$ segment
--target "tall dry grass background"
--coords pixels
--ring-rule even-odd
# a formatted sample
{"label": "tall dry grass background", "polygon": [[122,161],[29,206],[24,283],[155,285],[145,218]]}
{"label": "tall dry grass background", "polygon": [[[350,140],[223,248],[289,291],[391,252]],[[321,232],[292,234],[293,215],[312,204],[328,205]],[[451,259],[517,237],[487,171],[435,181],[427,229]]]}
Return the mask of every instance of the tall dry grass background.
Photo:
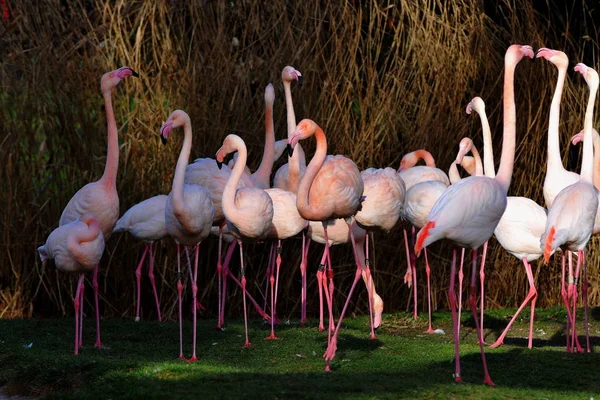
{"label": "tall dry grass background", "polygon": [[[75,279],[39,262],[36,249],[56,226],[63,208],[79,187],[101,176],[106,156],[106,122],[98,84],[103,73],[127,64],[141,73],[141,78],[123,81],[113,95],[120,145],[118,184],[122,212],[145,198],[168,191],[183,136],[178,134],[165,148],[160,143],[157,130],[173,109],[182,108],[191,115],[194,130],[193,157],[212,157],[227,133],[236,132],[248,143],[251,167],[258,166],[264,140],[263,89],[271,81],[276,89],[275,117],[277,138],[286,136],[281,70],[286,65],[296,66],[305,76],[304,88],[293,87],[297,119],[308,117],[318,122],[328,134],[329,152],[350,156],[361,168],[397,166],[402,154],[422,147],[432,151],[440,167],[447,169],[463,136],[471,136],[481,148],[479,119],[465,114],[466,103],[477,94],[486,101],[498,160],[501,148],[503,55],[512,42],[564,50],[572,60],[597,67],[598,34],[584,1],[568,6],[544,5],[553,11],[539,14],[527,0],[507,0],[496,3],[420,0],[361,2],[306,2],[241,0],[229,1],[118,1],[47,0],[42,8],[36,1],[7,1],[11,17],[0,24],[0,132],[0,224],[0,317],[70,315]],[[556,68],[546,61],[524,60],[516,70],[517,158],[510,194],[530,197],[541,204],[549,107],[557,75]],[[101,306],[104,317],[131,317],[134,312],[134,270],[143,246],[127,235],[115,234],[109,241],[101,266]],[[399,228],[386,235],[376,234],[373,267],[377,284],[389,311],[406,309],[410,295],[402,280],[406,263]],[[488,306],[516,306],[528,290],[521,262],[504,252],[492,238],[486,272]],[[567,139],[582,128],[587,88],[582,78],[573,74],[571,67],[562,99],[561,143],[567,168],[578,171],[579,149],[569,149]],[[299,317],[299,240],[292,240],[284,248],[280,316]],[[175,301],[175,253],[170,240],[156,246],[155,262],[160,298],[166,315],[173,318]],[[216,309],[216,240],[210,239],[201,246],[200,299],[212,317]],[[435,306],[447,307],[449,246],[436,243],[430,251]],[[547,267],[534,263],[540,306],[559,304],[559,263],[555,260]],[[339,300],[348,289],[355,269],[348,248],[337,248],[333,252]],[[259,298],[265,270],[264,245],[256,245],[248,251],[250,291]],[[599,305],[597,237],[589,245],[590,304]],[[310,255],[309,306],[313,316],[316,312],[314,272],[322,248],[314,245]],[[155,317],[144,269],[143,317]],[[240,293],[232,288],[228,309],[239,316]],[[354,310],[365,313],[366,301],[362,288]],[[423,295],[423,265],[420,259],[420,288]],[[307,143],[309,156],[315,144]]]}

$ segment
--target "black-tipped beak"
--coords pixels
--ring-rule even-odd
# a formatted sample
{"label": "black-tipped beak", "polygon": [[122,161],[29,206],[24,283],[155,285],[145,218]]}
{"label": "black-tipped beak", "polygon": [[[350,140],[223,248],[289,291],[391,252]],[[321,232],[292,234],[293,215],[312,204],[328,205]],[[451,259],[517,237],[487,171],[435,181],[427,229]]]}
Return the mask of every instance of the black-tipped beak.
{"label": "black-tipped beak", "polygon": [[139,78],[139,74],[137,72],[130,68],[126,68],[129,69],[131,72],[133,77]]}
{"label": "black-tipped beak", "polygon": [[222,169],[223,163],[217,160],[216,161],[217,165],[220,171]]}
{"label": "black-tipped beak", "polygon": [[166,138],[161,134],[160,136],[162,144],[165,145],[167,144],[167,138]]}
{"label": "black-tipped beak", "polygon": [[291,145],[288,143],[286,147],[286,152],[287,150],[288,157],[292,157],[293,153],[293,149]]}
{"label": "black-tipped beak", "polygon": [[299,76],[297,77],[298,81],[298,84],[301,88],[303,84],[303,76]]}

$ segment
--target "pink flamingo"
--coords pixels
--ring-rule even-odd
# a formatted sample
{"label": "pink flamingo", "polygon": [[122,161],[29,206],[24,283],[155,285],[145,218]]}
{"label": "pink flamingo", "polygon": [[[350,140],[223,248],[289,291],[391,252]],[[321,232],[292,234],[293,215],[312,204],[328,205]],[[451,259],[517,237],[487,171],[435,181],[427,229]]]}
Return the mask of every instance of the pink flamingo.
{"label": "pink flamingo", "polygon": [[[593,184],[593,155],[592,132],[594,104],[599,82],[598,73],[593,69],[582,63],[578,63],[574,70],[581,73],[589,86],[590,93],[585,115],[584,130],[583,156],[580,179],[577,183],[568,186],[559,192],[548,212],[548,218],[544,233],[541,238],[541,245],[544,251],[544,259],[547,264],[552,251],[560,247],[564,250],[578,251],[577,267],[574,278],[574,282],[570,281],[568,289],[572,303],[572,310],[571,317],[572,331],[571,348],[575,348],[575,330],[577,294],[577,283],[579,279],[580,267],[583,262],[584,276],[586,267],[584,250],[593,232],[598,206],[598,191]],[[570,261],[569,270],[569,275],[572,276],[572,266]],[[586,340],[589,332],[586,328]]]}
{"label": "pink flamingo", "polygon": [[[506,208],[508,190],[512,174],[515,153],[516,109],[514,102],[514,71],[518,62],[525,56],[533,58],[533,51],[530,46],[511,45],[508,49],[505,56],[504,97],[504,136],[501,161],[498,174],[494,179],[483,176],[468,177],[449,187],[440,197],[429,214],[428,221],[418,234],[414,252],[419,254],[422,248],[438,240],[445,238],[450,240],[458,246],[473,249],[470,303],[477,329],[485,376],[484,384],[494,385],[488,372],[475,298],[476,291],[477,249],[491,237]],[[456,248],[453,252],[449,294],[454,330],[456,367],[455,380],[459,383],[462,379],[460,372],[459,340],[457,336],[456,301],[454,293],[454,287],[456,268]]]}
{"label": "pink flamingo", "polygon": [[[579,181],[579,174],[566,170],[563,165],[560,153],[559,133],[560,105],[569,61],[567,56],[564,52],[546,48],[542,48],[537,51],[536,58],[542,57],[554,64],[558,70],[558,75],[557,82],[550,108],[550,113],[548,129],[548,143],[547,168],[544,182],[543,191],[546,208],[550,208],[556,196],[562,189]],[[561,282],[561,292],[567,313],[567,351],[571,352],[569,337],[569,325],[572,318],[570,314],[569,298],[570,294],[565,288],[564,277],[564,267],[563,269],[563,278]],[[578,353],[583,351],[576,336],[575,341]],[[572,271],[572,256],[569,256],[569,271]],[[563,266],[565,262],[565,253],[562,253],[563,261]],[[570,274],[569,281],[574,278]]]}
{"label": "pink flamingo", "polygon": [[192,131],[191,122],[188,114],[181,110],[174,110],[161,128],[161,139],[165,144],[172,129],[182,127],[184,131],[184,139],[173,178],[172,187],[165,204],[164,213],[167,232],[173,238],[177,244],[178,274],[178,281],[177,285],[178,293],[180,340],[180,359],[184,359],[182,347],[182,295],[183,287],[181,281],[180,256],[180,245],[195,247],[195,258],[192,279],[193,351],[192,357],[188,361],[192,362],[197,360],[196,351],[196,325],[197,279],[199,248],[200,243],[209,235],[214,215],[214,208],[209,191],[202,186],[190,184],[184,184],[184,177],[192,145]]}
{"label": "pink flamingo", "polygon": [[[445,172],[435,166],[435,161],[431,153],[423,149],[404,154],[399,166],[398,173],[404,182],[407,192],[412,186],[421,182],[430,181],[441,181],[447,188],[450,184],[449,179]],[[409,288],[413,285],[413,317],[418,319],[417,302],[418,295],[417,290],[416,261],[413,254],[410,253],[406,229],[403,229],[404,239],[407,255],[407,271],[404,278],[404,282],[408,284]],[[421,158],[426,162],[426,166],[415,166]],[[414,245],[414,237],[415,231],[413,226],[412,232]]]}
{"label": "pink flamingo", "polygon": [[[534,315],[537,295],[530,263],[542,256],[542,251],[539,245],[540,238],[545,228],[547,216],[545,209],[530,199],[523,197],[508,196],[506,209],[499,222],[494,232],[495,237],[505,250],[519,259],[523,262],[526,272],[530,288],[526,297],[500,336],[490,347],[495,348],[502,344],[507,333],[519,314],[529,301],[531,301],[531,308],[529,338],[528,348],[532,348]],[[485,111],[485,103],[480,97],[476,97],[467,105],[466,113],[471,114],[473,110],[479,114],[482,124],[483,139],[485,151],[484,156],[485,169],[487,176],[495,176],[491,131]],[[483,299],[481,309],[483,311]]]}
{"label": "pink flamingo", "polygon": [[60,226],[53,231],[48,237],[45,244],[37,249],[43,263],[49,259],[54,259],[57,269],[68,272],[79,272],[79,279],[74,299],[75,319],[75,341],[74,354],[78,355],[79,349],[82,345],[83,297],[84,277],[84,272],[90,271],[98,265],[105,248],[105,241],[98,220],[90,213],[85,213],[74,221]]}
{"label": "pink flamingo", "polygon": [[239,136],[230,134],[225,139],[222,146],[217,152],[215,157],[220,168],[226,155],[237,151],[239,156],[223,192],[222,205],[228,228],[237,239],[240,247],[241,275],[241,281],[243,293],[244,320],[246,340],[243,347],[252,347],[248,337],[247,320],[246,293],[246,281],[243,256],[242,242],[256,241],[265,239],[270,234],[273,217],[273,203],[270,196],[263,190],[258,188],[238,188],[238,184],[246,164],[247,154],[245,143]]}
{"label": "pink flamingo", "polygon": [[153,270],[153,251],[152,246],[154,241],[160,240],[168,236],[165,220],[165,214],[164,210],[167,199],[167,195],[157,195],[141,202],[130,208],[117,222],[113,232],[128,232],[137,239],[145,242],[144,250],[137,268],[135,272],[137,284],[137,304],[135,321],[138,322],[140,318],[141,282],[141,271],[146,255],[149,254],[149,265],[148,276],[151,282],[159,321],[161,321],[160,303],[158,297]]}
{"label": "pink flamingo", "polygon": [[[107,154],[107,159],[104,172],[101,178],[97,181],[87,184],[74,194],[63,211],[59,221],[59,226],[67,224],[76,220],[85,213],[92,213],[98,221],[105,240],[108,240],[119,217],[119,200],[116,187],[116,180],[119,158],[118,132],[111,99],[112,89],[116,87],[120,81],[129,76],[139,77],[139,75],[129,67],[122,67],[116,70],[104,74],[101,80],[101,91],[104,99],[108,133]],[[96,316],[97,339],[94,347],[101,348],[98,291],[98,265],[94,268],[93,282]]]}
{"label": "pink flamingo", "polygon": [[[293,149],[299,141],[315,136],[317,143],[316,151],[300,182],[297,195],[297,207],[302,217],[310,221],[322,221],[324,228],[326,256],[329,260],[329,248],[327,236],[327,221],[336,218],[349,218],[356,214],[361,205],[364,187],[358,168],[354,162],[343,156],[326,156],[327,148],[327,143],[324,131],[312,120],[304,119],[298,125],[289,142],[288,155],[292,156]],[[353,284],[334,333],[324,356],[326,363],[326,370],[330,370],[329,362],[334,356],[340,325],[358,279],[360,279],[363,266],[357,265],[357,270]],[[333,279],[330,275],[329,300],[330,318],[332,318]],[[356,259],[356,246],[350,229],[351,239]],[[367,282],[370,280],[367,270]],[[367,283],[367,288],[370,292],[370,287]],[[373,306],[370,304],[370,313]]]}

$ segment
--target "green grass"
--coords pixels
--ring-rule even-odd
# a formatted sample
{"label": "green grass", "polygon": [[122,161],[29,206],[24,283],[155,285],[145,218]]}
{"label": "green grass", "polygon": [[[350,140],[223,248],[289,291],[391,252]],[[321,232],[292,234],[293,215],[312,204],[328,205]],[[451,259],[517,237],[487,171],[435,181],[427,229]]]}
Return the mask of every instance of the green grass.
{"label": "green grass", "polygon": [[[435,313],[435,325],[445,330],[447,335],[422,334],[425,326],[424,318],[415,321],[406,314],[386,315],[377,341],[369,341],[366,317],[348,318],[342,331],[332,373],[325,373],[322,356],[327,341],[326,334],[317,332],[314,322],[309,328],[300,328],[293,324],[279,326],[279,341],[264,341],[269,329],[259,321],[252,321],[250,333],[255,349],[242,349],[243,324],[239,320],[229,321],[225,332],[216,332],[214,320],[200,320],[198,326],[198,362],[191,364],[178,360],[178,331],[176,322],[161,323],[148,321],[138,323],[122,320],[102,321],[103,342],[111,349],[96,350],[92,345],[95,337],[93,319],[87,318],[84,325],[84,347],[78,357],[71,355],[74,325],[71,319],[27,320],[0,320],[0,383],[8,392],[29,395],[45,394],[49,398],[85,399],[172,398],[291,398],[366,399],[373,398],[550,399],[559,398],[588,399],[600,395],[600,357],[597,353],[569,354],[565,352],[561,321],[565,315],[557,308],[540,311],[536,323],[536,340],[532,351],[526,348],[527,309],[501,349],[486,349],[490,371],[497,388],[483,387],[481,361],[470,314],[464,313],[461,344],[463,384],[453,384],[453,350],[449,313]],[[492,310],[486,314],[487,341],[491,342],[500,332],[512,310]],[[191,346],[191,323],[184,324],[184,352],[189,358]],[[597,345],[600,327],[592,317],[592,338]]]}

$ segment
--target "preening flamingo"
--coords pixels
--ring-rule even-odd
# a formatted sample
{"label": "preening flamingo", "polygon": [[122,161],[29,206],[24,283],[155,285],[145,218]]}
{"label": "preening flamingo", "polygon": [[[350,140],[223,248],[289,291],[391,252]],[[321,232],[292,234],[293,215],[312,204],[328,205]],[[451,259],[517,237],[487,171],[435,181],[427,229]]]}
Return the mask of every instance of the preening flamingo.
{"label": "preening flamingo", "polygon": [[[104,100],[107,123],[107,159],[103,176],[97,181],[87,184],[74,194],[63,211],[59,221],[59,226],[67,224],[76,220],[85,213],[91,213],[97,219],[103,234],[104,240],[108,240],[119,217],[119,200],[116,187],[116,178],[118,170],[119,156],[118,132],[112,104],[112,90],[124,79],[129,76],[139,77],[138,73],[127,67],[123,67],[104,74],[101,80],[101,90]],[[98,289],[98,266],[94,269],[93,284],[95,300],[97,338],[95,345],[98,348],[102,347],[100,336]]]}
{"label": "preening flamingo", "polygon": [[[498,174],[494,179],[487,177],[468,177],[449,187],[440,197],[431,211],[426,224],[418,233],[415,251],[418,255],[423,248],[438,240],[445,238],[451,240],[456,246],[473,249],[473,263],[471,279],[471,291],[470,302],[478,334],[485,376],[484,383],[494,385],[488,373],[483,344],[483,339],[477,314],[475,298],[476,291],[477,249],[491,237],[506,208],[507,194],[511,179],[514,161],[516,128],[516,108],[514,102],[514,71],[518,62],[525,56],[533,58],[533,49],[529,46],[512,45],[508,48],[505,57],[504,94],[504,135],[501,162]],[[451,272],[449,295],[451,306],[454,331],[456,365],[455,380],[459,383],[462,379],[460,372],[459,339],[456,334],[457,320],[454,287],[456,268],[456,250],[454,250]]]}
{"label": "preening flamingo", "polygon": [[125,212],[121,218],[116,223],[113,233],[120,232],[128,232],[137,239],[145,242],[144,250],[137,268],[135,272],[137,284],[137,291],[136,322],[140,320],[141,280],[141,270],[146,256],[148,253],[149,265],[148,276],[151,282],[159,321],[161,321],[160,305],[156,288],[153,270],[153,251],[152,246],[154,241],[160,240],[168,236],[165,220],[165,207],[167,199],[167,195],[157,195],[141,202],[135,205]]}
{"label": "preening flamingo", "polygon": [[[597,72],[580,62],[573,70],[581,73],[589,86],[590,92],[585,114],[583,155],[580,179],[577,183],[568,186],[559,192],[548,211],[548,217],[545,229],[540,242],[544,252],[544,259],[547,264],[552,251],[560,247],[564,250],[574,251],[578,252],[577,268],[574,277],[574,281],[569,280],[568,294],[572,305],[571,323],[573,328],[572,333],[571,348],[575,347],[575,328],[577,295],[577,286],[581,266],[583,262],[584,276],[586,267],[584,249],[592,234],[598,208],[598,191],[593,184],[593,156],[592,131],[594,106],[599,80]],[[571,263],[569,263],[569,275],[573,276]],[[586,340],[588,335],[588,331],[586,326]]]}
{"label": "preening flamingo", "polygon": [[178,293],[180,340],[180,359],[184,359],[182,347],[182,295],[183,287],[181,281],[180,254],[180,245],[195,247],[195,255],[194,268],[192,276],[193,351],[192,357],[188,361],[192,362],[197,360],[196,353],[196,319],[197,279],[199,248],[200,243],[209,235],[214,215],[214,208],[210,193],[207,189],[202,186],[191,184],[184,184],[184,177],[187,167],[192,144],[192,131],[191,122],[188,114],[181,110],[174,110],[161,128],[161,139],[165,144],[172,129],[182,127],[184,131],[184,139],[176,167],[171,190],[166,201],[164,212],[167,232],[174,239],[177,244],[178,274],[178,281],[177,285]]}
{"label": "preening flamingo", "polygon": [[83,299],[84,273],[97,267],[105,248],[105,241],[98,220],[90,213],[85,213],[74,221],[60,226],[53,231],[48,237],[45,244],[37,249],[43,263],[49,259],[54,259],[57,269],[67,272],[79,272],[79,279],[74,299],[75,319],[75,341],[74,354],[78,355],[79,349],[82,345]]}
{"label": "preening flamingo", "polygon": [[222,205],[228,228],[237,239],[240,247],[241,272],[241,281],[243,293],[244,317],[246,339],[243,347],[251,347],[248,337],[246,301],[246,281],[243,256],[243,242],[252,242],[265,239],[271,231],[273,216],[273,203],[270,196],[263,190],[258,188],[238,188],[238,184],[246,164],[247,154],[245,143],[239,136],[230,134],[225,139],[222,146],[217,152],[215,157],[220,168],[226,155],[237,151],[239,156],[225,187],[223,193]]}
{"label": "preening flamingo", "polygon": [[[323,222],[327,258],[329,259],[329,248],[327,234],[327,221],[336,218],[352,218],[360,208],[363,197],[364,186],[358,169],[355,163],[342,155],[326,156],[327,148],[327,143],[324,131],[312,120],[304,119],[298,125],[289,142],[289,152],[291,157],[295,145],[300,141],[315,135],[317,143],[316,151],[300,182],[297,195],[297,207],[302,217],[310,221],[319,221]],[[324,356],[326,361],[326,369],[330,370],[329,361],[334,358],[339,329],[350,298],[358,280],[360,279],[363,266],[357,265],[357,272],[334,334],[331,338],[328,348]],[[329,290],[329,306],[331,319],[333,291],[333,276],[332,270],[328,277],[330,281]],[[356,257],[356,246],[350,229],[352,246]]]}

